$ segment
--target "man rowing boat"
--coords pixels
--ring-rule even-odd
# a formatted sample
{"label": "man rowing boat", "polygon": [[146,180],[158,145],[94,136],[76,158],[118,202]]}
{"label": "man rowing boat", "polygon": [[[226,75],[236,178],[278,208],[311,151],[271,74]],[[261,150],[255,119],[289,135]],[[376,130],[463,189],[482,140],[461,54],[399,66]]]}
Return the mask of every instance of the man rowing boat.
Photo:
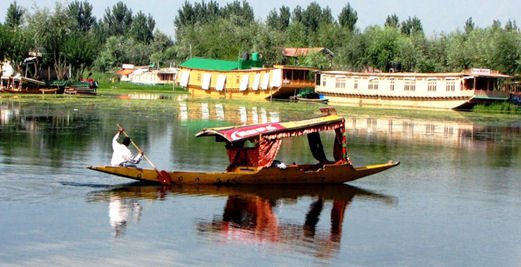
{"label": "man rowing boat", "polygon": [[112,143],[113,153],[111,163],[112,166],[135,167],[141,160],[142,155],[143,157],[143,152],[141,151],[136,155],[134,157],[128,147],[131,142],[130,137],[125,137],[121,143],[118,142],[119,136],[125,130],[122,128],[120,128],[114,137]]}

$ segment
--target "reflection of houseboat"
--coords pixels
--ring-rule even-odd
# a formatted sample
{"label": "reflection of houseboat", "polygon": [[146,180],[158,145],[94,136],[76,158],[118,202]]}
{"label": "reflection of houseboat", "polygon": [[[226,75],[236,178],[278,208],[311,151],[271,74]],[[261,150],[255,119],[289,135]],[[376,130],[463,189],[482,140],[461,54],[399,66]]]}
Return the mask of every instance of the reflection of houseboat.
{"label": "reflection of houseboat", "polygon": [[249,56],[237,61],[232,61],[198,58],[193,58],[183,63],[179,67],[179,74],[176,78],[176,82],[181,86],[189,90],[192,96],[206,96],[214,98],[241,99],[250,99],[281,98],[286,99],[290,96],[294,95],[297,90],[304,88],[312,88],[315,86],[314,79],[316,69],[304,67],[276,65],[269,67],[263,67],[258,54],[253,53],[250,60]]}
{"label": "reflection of houseboat", "polygon": [[330,103],[339,103],[359,105],[378,105],[408,107],[435,108],[448,108],[453,109],[470,107],[474,104],[495,101],[504,101],[508,99],[509,93],[500,89],[502,81],[512,77],[487,69],[473,69],[457,73],[371,73],[336,71],[324,71],[319,75],[315,89],[317,93],[323,94],[328,97]]}

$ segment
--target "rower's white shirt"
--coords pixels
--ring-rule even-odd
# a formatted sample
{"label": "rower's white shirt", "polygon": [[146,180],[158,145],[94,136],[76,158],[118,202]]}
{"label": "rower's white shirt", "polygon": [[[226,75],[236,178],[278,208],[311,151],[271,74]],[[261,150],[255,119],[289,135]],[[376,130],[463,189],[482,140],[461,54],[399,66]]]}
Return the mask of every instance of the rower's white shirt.
{"label": "rower's white shirt", "polygon": [[133,160],[132,158],[132,154],[128,147],[124,145],[119,143],[118,140],[120,134],[118,131],[114,137],[112,141],[113,155],[112,154],[111,165],[114,166],[119,166],[120,163]]}

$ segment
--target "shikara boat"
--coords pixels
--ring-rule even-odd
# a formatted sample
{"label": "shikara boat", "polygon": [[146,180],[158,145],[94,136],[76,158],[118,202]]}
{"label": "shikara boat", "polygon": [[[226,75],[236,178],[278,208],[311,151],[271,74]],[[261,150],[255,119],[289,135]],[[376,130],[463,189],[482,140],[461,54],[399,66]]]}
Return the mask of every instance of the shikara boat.
{"label": "shikara boat", "polygon": [[[142,181],[156,182],[166,184],[339,184],[355,180],[396,166],[400,163],[391,161],[385,163],[358,167],[353,166],[347,154],[347,143],[345,133],[345,119],[338,115],[332,108],[322,108],[322,116],[316,118],[298,121],[212,128],[204,129],[196,134],[197,137],[206,136],[215,137],[216,141],[225,143],[227,153],[230,163],[224,172],[168,171],[160,171],[154,168],[146,169],[130,167],[96,166],[90,166],[89,169]],[[307,135],[312,154],[319,163],[313,164],[298,164],[294,163],[287,165],[275,160],[283,138],[287,138]],[[333,161],[328,160],[324,152],[320,137],[321,131],[335,131]]]}

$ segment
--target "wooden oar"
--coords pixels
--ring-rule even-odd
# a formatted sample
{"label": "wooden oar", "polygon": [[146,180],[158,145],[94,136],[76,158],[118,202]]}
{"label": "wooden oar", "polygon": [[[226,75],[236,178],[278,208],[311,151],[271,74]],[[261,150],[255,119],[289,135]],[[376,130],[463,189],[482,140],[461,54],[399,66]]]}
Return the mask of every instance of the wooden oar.
{"label": "wooden oar", "polygon": [[163,184],[170,185],[171,181],[170,179],[170,175],[165,171],[159,171],[153,163],[143,152],[140,148],[129,136],[124,129],[120,124],[117,124],[118,129],[127,137],[129,138],[133,146],[141,153],[143,158],[145,158],[145,159],[157,173],[158,177],[158,180]]}

